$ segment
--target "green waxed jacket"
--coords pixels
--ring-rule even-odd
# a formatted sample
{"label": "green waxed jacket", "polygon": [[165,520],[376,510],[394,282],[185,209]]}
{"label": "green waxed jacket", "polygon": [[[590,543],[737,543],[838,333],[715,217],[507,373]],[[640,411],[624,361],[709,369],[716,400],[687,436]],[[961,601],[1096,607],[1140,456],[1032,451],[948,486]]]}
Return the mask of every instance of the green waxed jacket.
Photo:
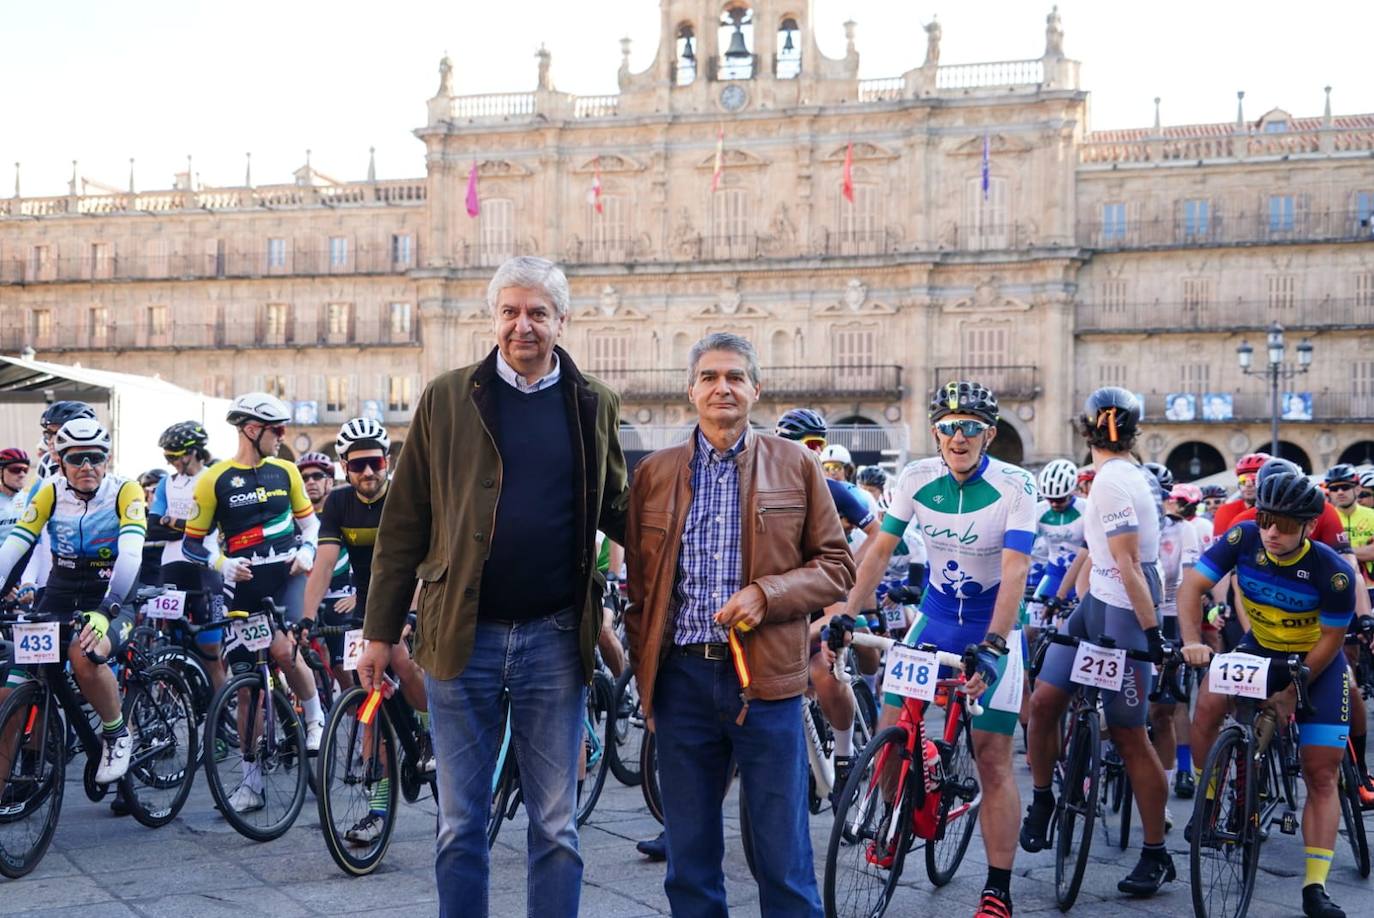
{"label": "green waxed jacket", "polygon": [[[447,372],[433,380],[421,395],[391,481],[376,540],[363,636],[392,643],[400,639],[417,578],[421,583],[413,657],[435,679],[449,679],[461,674],[470,656],[474,640],[482,573],[489,551],[502,482],[502,462],[491,431],[496,410],[491,386],[499,385],[495,347],[483,362]],[[591,678],[605,582],[594,563],[597,528],[616,541],[623,541],[628,497],[627,469],[619,441],[619,398],[601,382],[580,373],[566,352],[556,347],[561,369],[560,381],[574,437],[575,487],[583,498],[576,502],[578,595],[584,597],[580,630],[581,655],[587,680]],[[540,558],[529,558],[529,576],[540,576]]]}

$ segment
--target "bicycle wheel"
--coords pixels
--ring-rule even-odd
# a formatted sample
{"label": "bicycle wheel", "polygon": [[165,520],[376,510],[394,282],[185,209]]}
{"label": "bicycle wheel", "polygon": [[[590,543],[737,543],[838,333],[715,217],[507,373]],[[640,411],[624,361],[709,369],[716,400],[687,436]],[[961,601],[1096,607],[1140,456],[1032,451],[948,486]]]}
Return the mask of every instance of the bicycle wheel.
{"label": "bicycle wheel", "polygon": [[952,880],[965,854],[976,826],[982,796],[975,763],[971,731],[968,721],[961,717],[956,726],[953,741],[947,745],[943,739],[935,741],[941,753],[943,777],[937,823],[939,834],[924,845],[927,876],[936,887],[944,886]]}
{"label": "bicycle wheel", "polygon": [[896,786],[889,769],[910,767],[904,753],[908,737],[905,727],[892,726],[879,732],[856,760],[838,801],[828,844],[822,894],[826,918],[880,918],[888,908],[898,883],[906,854],[912,843],[911,814],[914,783],[922,778],[908,769],[901,797],[890,803],[884,800],[883,781],[884,771]]}
{"label": "bicycle wheel", "polygon": [[[36,682],[29,682],[15,688],[0,708],[0,873],[13,880],[26,875],[40,863],[50,844],[60,814],[65,780],[65,729],[57,713],[58,703]],[[40,714],[47,703],[47,718]]]}
{"label": "bicycle wheel", "polygon": [[1222,731],[1208,756],[1194,799],[1189,857],[1194,911],[1199,918],[1239,918],[1246,913],[1253,890],[1255,867],[1258,859],[1259,833],[1250,824],[1256,798],[1249,763],[1246,734],[1240,727],[1232,726]]}
{"label": "bicycle wheel", "polygon": [[872,690],[862,677],[857,677],[851,682],[856,704],[856,717],[854,725],[854,749],[861,750],[863,744],[860,740],[861,732],[865,743],[878,728],[878,706]]}
{"label": "bicycle wheel", "polygon": [[1088,711],[1083,714],[1072,730],[1072,738],[1065,762],[1063,786],[1056,813],[1055,886],[1056,900],[1061,911],[1069,911],[1080,890],[1092,842],[1092,833],[1098,802],[1101,756],[1099,723],[1095,711]]}
{"label": "bicycle wheel", "polygon": [[614,686],[609,674],[597,670],[587,692],[583,737],[585,772],[577,787],[578,795],[576,814],[576,825],[581,826],[589,819],[604,787],[609,764],[606,748],[606,736],[613,730],[614,712],[613,702]]}
{"label": "bicycle wheel", "polygon": [[609,724],[606,740],[607,755],[612,773],[624,786],[638,787],[642,780],[640,768],[640,755],[646,732],[644,719],[640,705],[637,684],[632,672],[627,668],[616,682],[613,699],[614,720]]}
{"label": "bicycle wheel", "polygon": [[359,712],[370,694],[357,686],[344,693],[330,710],[318,759],[317,806],[321,826],[330,855],[344,872],[356,877],[370,874],[380,863],[389,846],[397,817],[399,782],[395,776],[398,759],[395,739],[385,706],[379,706],[370,727],[359,720]]}
{"label": "bicycle wheel", "polygon": [[1354,864],[1361,877],[1368,877],[1370,873],[1370,855],[1366,830],[1358,789],[1360,784],[1356,769],[1348,754],[1341,762],[1339,792],[1341,812],[1346,835],[1354,856]]}
{"label": "bicycle wheel", "polygon": [[[226,819],[240,834],[257,841],[268,841],[281,836],[290,828],[303,805],[308,785],[308,766],[303,725],[287,696],[279,690],[265,693],[259,672],[246,672],[231,678],[216,695],[206,718],[212,723],[220,723],[231,698],[243,693],[240,716],[250,740],[246,752],[239,748],[230,749],[221,761],[215,761],[212,732],[207,730],[204,755],[208,785],[218,807]],[[244,801],[240,811],[231,806],[231,799],[244,785],[255,796]],[[269,703],[272,707],[274,729],[270,738],[263,729]]]}
{"label": "bicycle wheel", "polygon": [[192,787],[199,750],[195,710],[190,691],[176,671],[167,666],[153,666],[126,694],[123,711],[132,742],[129,770],[121,780],[123,795],[131,813],[138,822],[151,828],[163,826],[175,818],[185,803]]}
{"label": "bicycle wheel", "polygon": [[664,821],[657,768],[656,738],[653,732],[647,731],[641,751],[641,764],[640,768],[642,777],[641,790],[647,807],[652,815],[662,825]]}

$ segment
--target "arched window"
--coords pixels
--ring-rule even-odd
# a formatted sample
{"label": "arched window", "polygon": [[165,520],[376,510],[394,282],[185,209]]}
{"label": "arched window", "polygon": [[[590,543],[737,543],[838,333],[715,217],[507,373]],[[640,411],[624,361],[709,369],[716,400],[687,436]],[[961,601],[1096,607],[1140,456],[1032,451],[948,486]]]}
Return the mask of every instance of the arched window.
{"label": "arched window", "polygon": [[723,49],[716,61],[716,80],[750,80],[755,72],[756,57],[754,53],[753,16],[752,11],[746,4],[735,2],[725,7],[720,22],[718,38],[718,48]]}
{"label": "arched window", "polygon": [[802,67],[801,36],[796,19],[788,15],[780,22],[777,37],[774,73],[777,79],[794,79],[800,75]]}
{"label": "arched window", "polygon": [[674,74],[674,85],[683,86],[691,84],[695,79],[697,71],[697,63],[694,28],[691,24],[685,23],[678,26],[676,40]]}

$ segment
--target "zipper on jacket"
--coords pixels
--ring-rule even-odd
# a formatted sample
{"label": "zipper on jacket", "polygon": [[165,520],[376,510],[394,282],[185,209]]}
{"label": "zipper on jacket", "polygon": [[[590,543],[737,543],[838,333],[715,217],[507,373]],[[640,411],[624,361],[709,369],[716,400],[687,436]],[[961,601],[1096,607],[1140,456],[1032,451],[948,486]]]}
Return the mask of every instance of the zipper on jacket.
{"label": "zipper on jacket", "polygon": [[758,522],[757,531],[762,532],[766,531],[766,527],[764,519],[766,514],[770,512],[780,512],[784,511],[797,512],[805,512],[805,507],[799,505],[795,506],[761,506],[756,510]]}

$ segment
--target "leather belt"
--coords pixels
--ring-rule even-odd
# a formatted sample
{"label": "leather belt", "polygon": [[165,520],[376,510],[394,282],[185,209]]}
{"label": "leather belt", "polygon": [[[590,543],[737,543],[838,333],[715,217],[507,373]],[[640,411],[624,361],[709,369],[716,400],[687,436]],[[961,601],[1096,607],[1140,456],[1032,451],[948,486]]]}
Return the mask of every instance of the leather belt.
{"label": "leather belt", "polygon": [[674,652],[680,655],[703,658],[709,661],[723,661],[729,659],[729,645],[724,642],[710,642],[708,643],[694,643],[675,645]]}

